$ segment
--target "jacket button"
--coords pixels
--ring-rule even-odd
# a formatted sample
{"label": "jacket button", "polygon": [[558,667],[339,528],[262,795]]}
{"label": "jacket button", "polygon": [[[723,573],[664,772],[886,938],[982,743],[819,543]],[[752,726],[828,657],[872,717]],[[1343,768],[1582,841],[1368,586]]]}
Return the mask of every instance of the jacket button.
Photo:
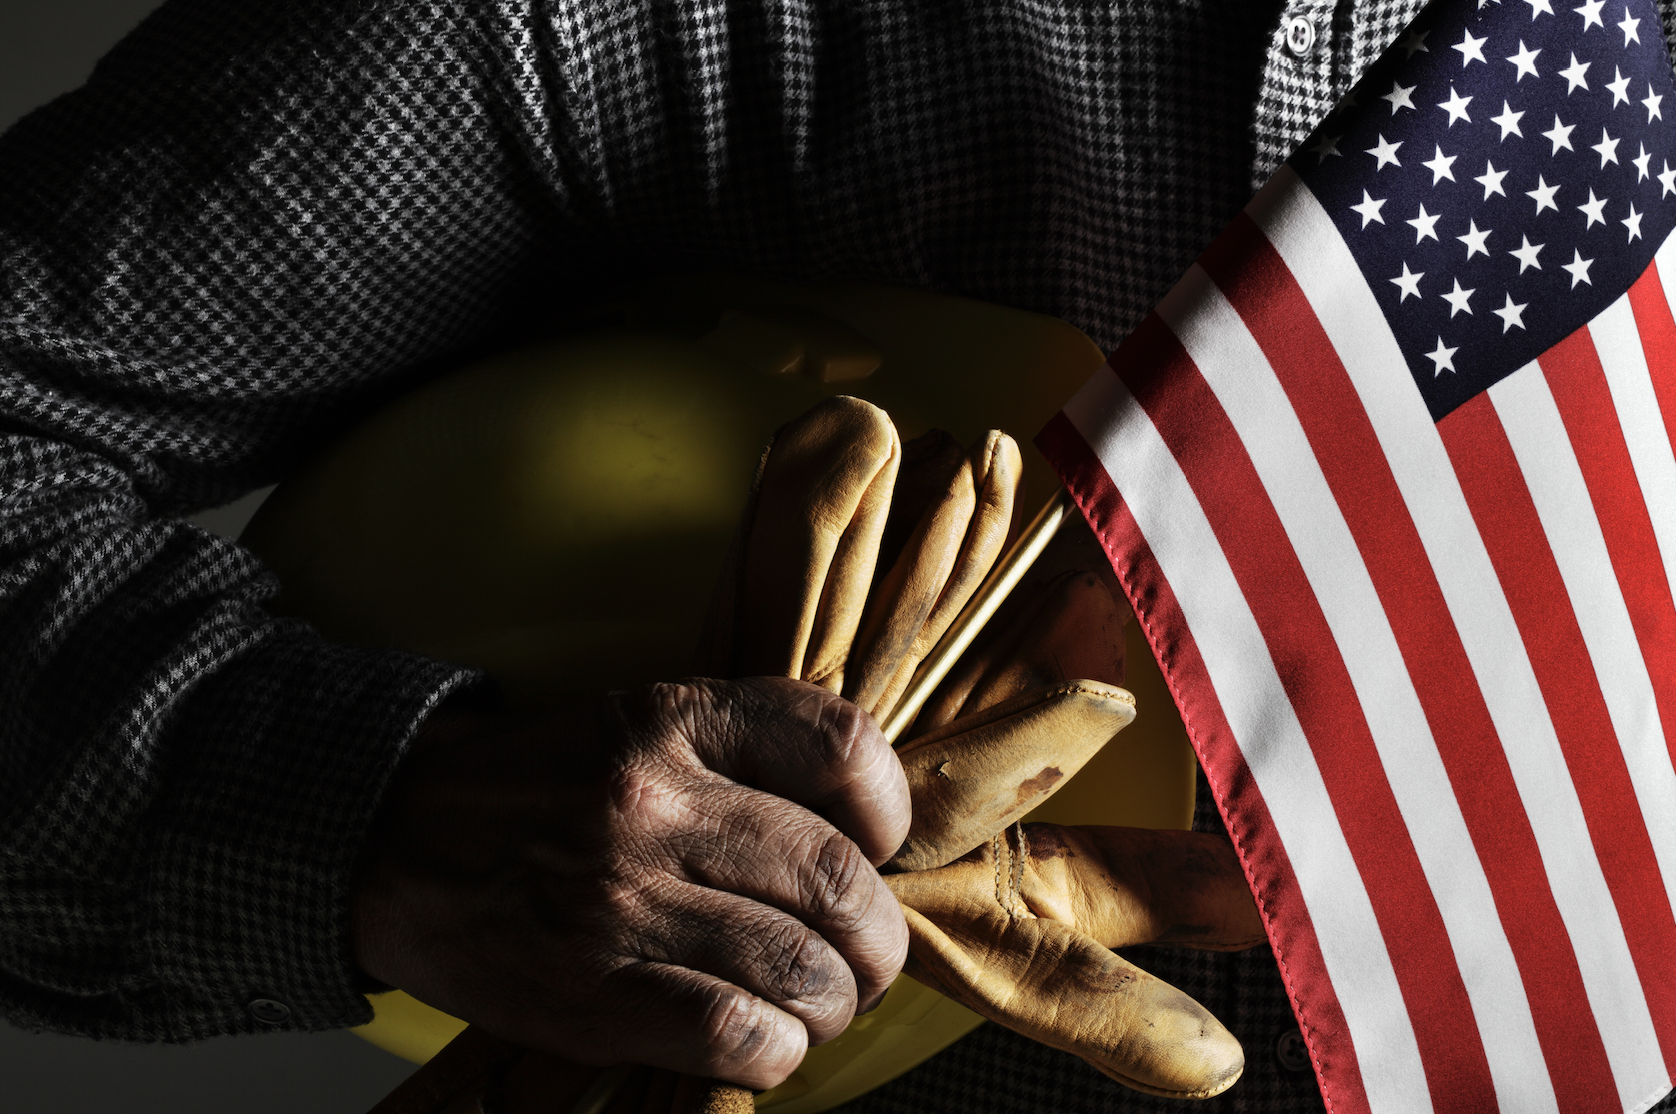
{"label": "jacket button", "polygon": [[265,1025],[277,1026],[286,1023],[291,1017],[291,1008],[283,1002],[268,998],[256,998],[247,1003],[247,1011],[257,1021]]}
{"label": "jacket button", "polygon": [[1309,56],[1316,45],[1317,34],[1314,22],[1305,16],[1294,16],[1287,23],[1285,34],[1286,47],[1294,56],[1301,59]]}
{"label": "jacket button", "polygon": [[1274,1053],[1276,1060],[1283,1069],[1289,1072],[1299,1073],[1309,1070],[1311,1066],[1308,1049],[1300,1030],[1294,1027],[1281,1033],[1274,1042]]}

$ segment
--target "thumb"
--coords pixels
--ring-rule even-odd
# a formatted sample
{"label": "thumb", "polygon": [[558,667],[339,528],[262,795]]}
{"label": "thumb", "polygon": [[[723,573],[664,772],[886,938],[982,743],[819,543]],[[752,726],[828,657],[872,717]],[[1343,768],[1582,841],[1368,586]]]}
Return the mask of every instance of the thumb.
{"label": "thumb", "polygon": [[1208,1098],[1227,1090],[1243,1073],[1244,1053],[1237,1039],[1194,999],[1133,965],[1073,927],[1020,912],[1011,917],[993,900],[993,879],[989,879],[993,912],[976,908],[980,903],[924,901],[930,878],[944,870],[887,877],[893,889],[916,878],[923,884],[899,889],[910,933],[910,974],[985,1017],[1047,1045],[1079,1055],[1106,1075],[1136,1090],[1171,1098]]}

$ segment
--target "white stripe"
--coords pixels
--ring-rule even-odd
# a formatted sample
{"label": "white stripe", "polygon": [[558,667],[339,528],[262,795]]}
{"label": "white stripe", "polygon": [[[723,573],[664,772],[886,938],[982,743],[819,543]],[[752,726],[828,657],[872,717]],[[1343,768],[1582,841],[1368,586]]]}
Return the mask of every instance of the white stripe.
{"label": "white stripe", "polygon": [[[1325,615],[1351,679],[1426,880],[1435,898],[1475,1016],[1460,1020],[1459,1040],[1470,1040],[1473,1020],[1485,1053],[1501,1110],[1523,1112],[1558,1111],[1547,1072],[1530,1070],[1544,1061],[1522,979],[1495,906],[1494,898],[1395,635],[1354,538],[1286,394],[1243,319],[1197,265],[1158,308],[1221,402],[1248,452]],[[1313,849],[1287,846],[1294,863]],[[1377,1048],[1361,1054],[1364,1061],[1378,1056]],[[1387,1008],[1405,1008],[1400,1000]]]}
{"label": "white stripe", "polygon": [[[1666,574],[1667,587],[1676,577],[1676,463],[1654,391],[1633,314],[1626,295],[1603,312],[1589,326],[1649,515]],[[1641,747],[1625,746],[1625,757],[1636,784],[1641,810],[1657,855],[1667,894],[1676,898],[1676,766],[1672,765],[1666,738],[1647,739]]]}
{"label": "white stripe", "polygon": [[1640,335],[1627,294],[1602,312],[1589,326],[1602,366],[1654,531],[1669,585],[1676,585],[1676,460],[1649,372]]}
{"label": "white stripe", "polygon": [[[1558,406],[1539,367],[1533,363],[1493,386],[1489,392],[1534,501],[1549,547],[1558,565],[1617,738],[1628,765],[1642,813],[1668,832],[1676,791],[1651,682],[1581,469],[1574,455]],[[1645,1088],[1667,1079],[1656,1040],[1640,1053]],[[1621,988],[1620,1010],[1646,1010],[1644,990],[1639,985]],[[1632,900],[1656,901],[1654,894],[1635,894]]]}
{"label": "white stripe", "polygon": [[1271,659],[1264,638],[1195,495],[1157,430],[1114,373],[1102,370],[1064,409],[1118,486],[1179,601],[1233,733],[1289,855],[1331,980],[1345,1016],[1373,1111],[1409,1114],[1432,1109],[1422,1063],[1376,918],[1336,819],[1335,809]]}
{"label": "white stripe", "polygon": [[1593,1017],[1603,1039],[1618,1091],[1628,1105],[1642,1096],[1641,1069],[1632,1061],[1655,1040],[1647,1008],[1620,1010],[1626,988],[1639,988],[1636,974],[1539,686],[1518,630],[1441,439],[1381,309],[1328,215],[1290,169],[1283,167],[1248,208],[1300,284],[1347,369],[1417,527],[1490,714],[1541,853],[1551,892],[1572,942]]}

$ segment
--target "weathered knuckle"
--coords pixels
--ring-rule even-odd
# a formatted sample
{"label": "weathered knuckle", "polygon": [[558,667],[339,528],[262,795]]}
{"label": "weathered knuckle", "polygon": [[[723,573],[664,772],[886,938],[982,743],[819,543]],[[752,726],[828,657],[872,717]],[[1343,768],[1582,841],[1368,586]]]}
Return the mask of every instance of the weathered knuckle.
{"label": "weathered knuckle", "polygon": [[650,763],[630,762],[614,771],[607,785],[616,827],[623,832],[657,836],[677,830],[691,809],[690,791],[681,781]]}
{"label": "weathered knuckle", "polygon": [[827,697],[821,716],[822,730],[818,735],[823,751],[821,757],[831,766],[846,766],[855,761],[866,746],[873,733],[872,720],[859,707],[850,701]]}
{"label": "weathered knuckle", "polygon": [[719,987],[706,996],[705,1006],[699,1024],[699,1038],[704,1048],[707,1074],[718,1076],[723,1075],[732,1068],[753,1059],[772,1038],[774,1026],[762,1003],[751,996],[734,988]]}
{"label": "weathered knuckle", "polygon": [[779,1003],[810,1002],[825,995],[833,981],[827,947],[820,937],[799,923],[780,923],[761,934],[763,951],[759,973],[766,997]]}
{"label": "weathered knuckle", "polygon": [[858,846],[841,832],[829,831],[817,842],[810,857],[804,883],[806,908],[824,925],[840,931],[850,931],[859,928],[869,903],[856,900],[863,892],[858,888],[871,882],[872,866]]}

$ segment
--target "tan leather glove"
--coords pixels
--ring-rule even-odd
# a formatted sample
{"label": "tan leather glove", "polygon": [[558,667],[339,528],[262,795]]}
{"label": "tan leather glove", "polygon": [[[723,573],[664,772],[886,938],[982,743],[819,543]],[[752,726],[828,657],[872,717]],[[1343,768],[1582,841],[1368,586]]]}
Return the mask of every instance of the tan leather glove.
{"label": "tan leather glove", "polygon": [[[1039,586],[1034,598],[1018,601],[1009,624],[964,658],[922,710],[907,740],[898,745],[913,797],[914,824],[887,880],[903,904],[911,934],[910,973],[994,1021],[1085,1058],[1114,1079],[1148,1093],[1187,1098],[1216,1095],[1237,1080],[1245,1064],[1239,1042],[1193,999],[1124,961],[1111,948],[1154,941],[1233,950],[1259,943],[1264,934],[1230,844],[1205,834],[1049,826],[1013,827],[1133,719],[1133,699],[1121,688],[1123,631],[1129,612],[1103,568],[1073,568]],[[892,462],[887,417],[854,400],[835,400],[784,430],[764,458],[756,502],[743,530],[738,574],[725,585],[712,628],[736,632],[725,658],[735,670],[746,662],[804,664],[804,680],[843,678],[842,693],[882,719],[890,712],[914,671],[1000,556],[1013,519],[1019,476],[1016,445],[994,432],[967,454],[945,435],[931,434],[905,446],[882,532],[876,493]],[[879,536],[875,580],[864,589],[857,556],[822,581],[823,560],[802,538]],[[812,620],[770,622],[774,615],[820,618],[824,653],[797,655],[795,635]],[[771,652],[761,654],[750,638],[766,638]],[[841,621],[860,616],[853,634]],[[858,459],[857,443],[875,447]]]}
{"label": "tan leather glove", "polygon": [[[938,430],[901,447],[887,414],[864,401],[840,396],[827,400],[781,430],[765,454],[745,520],[710,616],[701,657],[709,672],[727,677],[772,672],[828,686],[882,719],[891,711],[920,663],[955,619],[1005,549],[1014,521],[1022,468],[1016,442],[992,430],[968,452]],[[918,735],[899,748],[915,803],[914,828],[892,865],[903,870],[939,866],[967,852],[1041,803],[1134,717],[1133,698],[1120,689],[1122,612],[1102,586],[1085,577],[1054,595],[1043,610],[1002,640],[1007,671],[989,676],[990,658],[978,654],[953,682],[960,699],[943,698]],[[1105,652],[1062,661],[1054,646],[1108,646]]]}
{"label": "tan leather glove", "polygon": [[1177,1098],[1209,1098],[1231,1086],[1243,1071],[1244,1055],[1237,1040],[1194,999],[1124,960],[1110,949],[1144,943],[1166,943],[1218,950],[1239,950],[1263,942],[1263,930],[1230,843],[1209,834],[1029,824],[1007,831],[954,864],[928,871],[891,875],[885,879],[904,906],[911,936],[907,973],[988,1018],[1055,1048],[1075,1053],[1118,1082],[1148,1093]]}

